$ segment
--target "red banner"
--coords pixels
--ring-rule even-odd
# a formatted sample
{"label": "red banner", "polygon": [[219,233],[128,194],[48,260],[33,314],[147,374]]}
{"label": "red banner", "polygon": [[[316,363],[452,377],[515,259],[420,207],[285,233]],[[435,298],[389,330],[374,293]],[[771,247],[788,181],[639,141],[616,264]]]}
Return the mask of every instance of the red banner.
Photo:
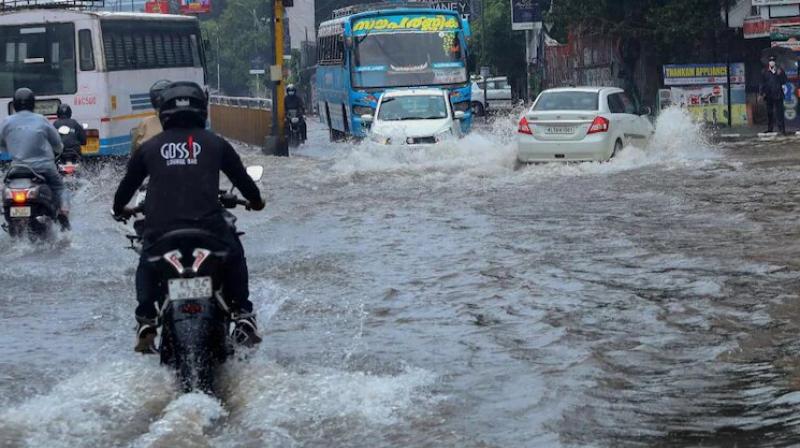
{"label": "red banner", "polygon": [[183,14],[192,14],[209,13],[211,10],[211,0],[180,0],[180,12]]}
{"label": "red banner", "polygon": [[169,14],[169,5],[168,1],[149,1],[145,3],[145,13]]}
{"label": "red banner", "polygon": [[770,36],[771,27],[790,26],[800,25],[800,18],[796,17],[765,19],[759,17],[750,17],[745,19],[743,26],[744,39],[750,39]]}

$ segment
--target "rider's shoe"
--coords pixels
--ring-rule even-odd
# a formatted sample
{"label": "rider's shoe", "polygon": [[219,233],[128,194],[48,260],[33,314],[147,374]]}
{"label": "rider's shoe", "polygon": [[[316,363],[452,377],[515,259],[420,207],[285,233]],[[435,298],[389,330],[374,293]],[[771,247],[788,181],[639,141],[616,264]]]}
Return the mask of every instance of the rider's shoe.
{"label": "rider's shoe", "polygon": [[247,347],[251,347],[261,342],[263,338],[259,337],[255,316],[254,314],[250,314],[246,315],[242,315],[235,318],[234,329],[232,334],[233,338],[236,343]]}
{"label": "rider's shoe", "polygon": [[63,232],[72,230],[71,229],[71,225],[68,216],[60,212],[57,216],[57,220],[60,225],[61,231]]}
{"label": "rider's shoe", "polygon": [[145,319],[137,317],[138,324],[137,335],[137,341],[133,351],[145,354],[153,354],[157,353],[155,342],[156,334],[157,336],[156,324],[154,320]]}

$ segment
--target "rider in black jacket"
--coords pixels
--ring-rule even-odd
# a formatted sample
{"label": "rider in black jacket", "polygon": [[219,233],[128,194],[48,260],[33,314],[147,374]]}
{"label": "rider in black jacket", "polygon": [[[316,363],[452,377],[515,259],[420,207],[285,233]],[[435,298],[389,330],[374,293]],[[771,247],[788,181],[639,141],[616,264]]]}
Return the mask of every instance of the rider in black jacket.
{"label": "rider in black jacket", "polygon": [[113,210],[116,217],[129,217],[132,211],[126,206],[144,180],[149,176],[145,206],[144,248],[137,271],[136,280],[138,306],[136,310],[136,318],[139,324],[136,352],[151,352],[154,346],[156,309],[153,304],[160,291],[157,281],[158,274],[146,263],[148,246],[162,234],[179,228],[194,227],[208,230],[226,240],[230,249],[224,272],[224,298],[234,312],[234,319],[238,333],[246,335],[242,343],[260,343],[249,295],[247,267],[241,242],[223,218],[223,209],[219,202],[219,174],[221,170],[249,202],[252,209],[261,211],[265,204],[255,183],[248,175],[237,153],[226,140],[205,129],[207,114],[207,99],[205,93],[197,84],[190,82],[175,82],[163,91],[159,116],[165,132],[145,142],[129,161],[127,172],[115,194]]}
{"label": "rider in black jacket", "polygon": [[305,119],[305,110],[303,101],[297,93],[296,87],[292,84],[289,84],[286,89],[286,94],[284,98],[284,106],[288,116],[288,111],[293,109],[297,111],[300,119],[300,128],[302,141],[307,141],[307,129]]}
{"label": "rider in black jacket", "polygon": [[78,122],[72,118],[72,111],[70,106],[66,104],[62,104],[58,107],[57,114],[57,120],[52,124],[59,132],[64,148],[60,158],[63,161],[77,162],[81,154],[81,146],[85,145],[87,140],[84,128]]}

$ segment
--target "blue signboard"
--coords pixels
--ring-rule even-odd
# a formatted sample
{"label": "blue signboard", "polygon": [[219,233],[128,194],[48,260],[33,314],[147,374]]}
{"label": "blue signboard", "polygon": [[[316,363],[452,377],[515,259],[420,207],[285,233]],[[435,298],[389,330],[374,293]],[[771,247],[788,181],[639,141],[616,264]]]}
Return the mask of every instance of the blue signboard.
{"label": "blue signboard", "polygon": [[512,22],[512,30],[530,30],[534,29],[534,23],[542,22],[544,12],[548,11],[550,6],[550,0],[511,0]]}

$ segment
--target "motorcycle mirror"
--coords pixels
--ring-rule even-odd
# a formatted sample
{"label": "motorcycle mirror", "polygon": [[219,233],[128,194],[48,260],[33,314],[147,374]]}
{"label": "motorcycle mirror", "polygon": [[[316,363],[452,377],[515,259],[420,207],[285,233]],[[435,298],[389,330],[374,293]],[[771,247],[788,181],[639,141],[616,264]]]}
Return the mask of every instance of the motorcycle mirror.
{"label": "motorcycle mirror", "polygon": [[58,128],[58,133],[62,135],[69,135],[69,134],[71,130],[68,126],[62,126]]}
{"label": "motorcycle mirror", "polygon": [[248,166],[246,169],[248,175],[255,181],[256,181],[260,180],[263,175],[264,167],[260,165],[255,165],[251,166]]}

